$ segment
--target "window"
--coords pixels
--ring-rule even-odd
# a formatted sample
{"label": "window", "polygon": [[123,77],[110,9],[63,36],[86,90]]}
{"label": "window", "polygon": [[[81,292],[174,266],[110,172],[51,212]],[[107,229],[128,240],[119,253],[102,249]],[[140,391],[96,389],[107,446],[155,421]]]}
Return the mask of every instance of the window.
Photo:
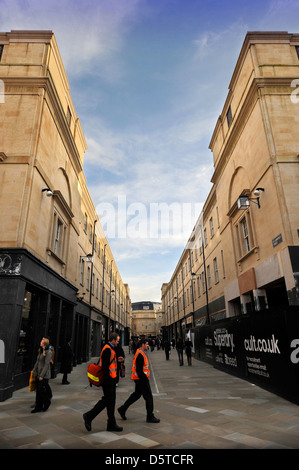
{"label": "window", "polygon": [[[299,45],[297,45],[295,46],[298,58],[299,60]],[[1,58],[1,50],[0,52],[0,60]],[[1,49],[1,45],[0,47]]]}
{"label": "window", "polygon": [[211,272],[209,264],[207,267],[207,278],[208,288],[211,288],[212,287],[211,280]]}
{"label": "window", "polygon": [[197,283],[198,297],[200,296],[200,277],[197,278]]}
{"label": "window", "polygon": [[90,267],[88,267],[87,274],[86,287],[89,291],[90,283]]}
{"label": "window", "polygon": [[214,235],[214,230],[213,219],[211,216],[210,221],[210,227],[211,239]]}
{"label": "window", "polygon": [[54,213],[54,218],[53,237],[52,250],[55,255],[61,259],[63,259],[64,253],[64,244],[66,227],[64,223],[57,213]]}
{"label": "window", "polygon": [[71,124],[71,119],[72,117],[71,112],[69,106],[67,108],[67,122],[70,127]]}
{"label": "window", "polygon": [[251,225],[250,213],[248,211],[242,218],[236,226],[237,244],[239,252],[239,257],[241,258],[247,254],[247,253],[251,252],[254,247],[254,240]]}
{"label": "window", "polygon": [[80,284],[83,285],[84,283],[84,261],[82,258],[81,262],[81,266],[80,279]]}
{"label": "window", "polygon": [[201,279],[202,277],[202,281],[203,293],[206,292],[206,288],[205,275],[204,270],[202,273]]}
{"label": "window", "polygon": [[223,278],[225,278],[225,272],[224,257],[223,250],[221,250],[221,256],[222,264]]}
{"label": "window", "polygon": [[219,212],[218,207],[216,207],[217,221],[218,229],[220,227]]}
{"label": "window", "polygon": [[5,45],[0,45],[0,62],[2,57],[4,46]]}
{"label": "window", "polygon": [[230,127],[230,125],[232,121],[232,115],[231,106],[229,106],[226,116],[227,120],[228,127]]}
{"label": "window", "polygon": [[204,241],[206,247],[208,243],[207,236],[207,232],[205,227],[204,232]]}
{"label": "window", "polygon": [[87,231],[87,215],[85,212],[84,217],[83,228],[86,233]]}
{"label": "window", "polygon": [[246,253],[250,251],[250,246],[248,230],[246,218],[244,217],[241,222],[242,232],[243,244],[243,248],[245,252]]}
{"label": "window", "polygon": [[214,268],[215,282],[216,283],[220,282],[219,281],[219,275],[217,262],[217,258],[215,257],[213,261]]}
{"label": "window", "polygon": [[62,235],[63,227],[63,225],[59,218],[58,217],[56,228],[56,233],[54,245],[54,251],[57,255],[59,251],[59,246]]}

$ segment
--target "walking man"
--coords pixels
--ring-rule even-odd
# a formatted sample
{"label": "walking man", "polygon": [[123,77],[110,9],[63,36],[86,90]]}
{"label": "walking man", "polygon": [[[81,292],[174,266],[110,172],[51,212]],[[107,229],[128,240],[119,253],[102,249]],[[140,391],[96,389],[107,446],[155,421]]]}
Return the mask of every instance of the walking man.
{"label": "walking man", "polygon": [[83,414],[84,423],[87,430],[91,432],[91,421],[105,408],[107,408],[107,414],[108,418],[107,427],[107,431],[118,432],[122,431],[124,429],[116,424],[115,415],[116,390],[117,372],[117,359],[115,349],[119,341],[119,337],[117,333],[110,333],[109,341],[102,350],[100,358],[100,365],[102,366],[104,377],[104,381],[102,386],[104,395],[91,410]]}
{"label": "walking man", "polygon": [[125,414],[128,408],[142,396],[146,403],[147,418],[147,422],[154,423],[158,423],[161,421],[154,416],[153,409],[153,398],[149,380],[150,376],[149,361],[145,353],[148,349],[148,341],[145,339],[141,339],[133,361],[132,369],[131,378],[135,383],[135,391],[133,392],[122,406],[118,408],[118,411],[123,420],[127,419]]}

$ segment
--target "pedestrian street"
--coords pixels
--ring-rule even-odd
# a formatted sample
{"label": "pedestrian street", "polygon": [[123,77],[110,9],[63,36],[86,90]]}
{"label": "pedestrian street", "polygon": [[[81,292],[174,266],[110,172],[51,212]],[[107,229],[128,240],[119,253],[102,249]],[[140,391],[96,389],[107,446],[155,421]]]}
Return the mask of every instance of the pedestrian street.
{"label": "pedestrian street", "polygon": [[0,449],[104,449],[109,450],[134,449],[155,451],[178,450],[182,451],[208,449],[299,449],[299,407],[253,384],[222,372],[203,362],[193,359],[191,367],[187,365],[186,356],[184,356],[184,365],[180,367],[176,350],[171,350],[170,359],[166,362],[165,353],[162,349],[147,352],[150,361],[151,375],[150,381],[154,399],[155,416],[160,419],[160,423],[146,423],[145,401],[141,398],[127,410],[127,421],[122,420],[117,411],[117,407],[123,403],[134,389],[130,376],[133,356],[125,346],[126,358],[126,378],[120,378],[116,393],[116,419],[118,424],[123,427],[123,432],[115,433],[106,431],[107,415],[105,410],[93,421],[91,433],[86,431],[82,415],[96,403],[101,395],[101,389],[89,386],[86,373],[87,363],[76,366],[68,377],[70,385],[61,385],[62,373],[50,382],[53,393],[52,404],[46,412],[31,414],[35,393],[29,393],[27,387],[13,393],[13,397],[0,404]]}

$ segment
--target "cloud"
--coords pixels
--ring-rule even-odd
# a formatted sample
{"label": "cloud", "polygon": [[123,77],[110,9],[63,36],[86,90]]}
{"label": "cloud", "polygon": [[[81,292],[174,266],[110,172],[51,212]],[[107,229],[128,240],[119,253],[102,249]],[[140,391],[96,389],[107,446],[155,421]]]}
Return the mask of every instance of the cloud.
{"label": "cloud", "polygon": [[65,67],[73,76],[85,74],[92,74],[100,76],[106,80],[113,81],[120,79],[124,72],[120,55],[123,48],[126,36],[142,12],[143,0],[105,0],[97,1],[87,0],[83,1],[73,0],[2,0],[0,15],[1,27],[9,31],[13,29],[45,29],[52,30],[55,34]]}

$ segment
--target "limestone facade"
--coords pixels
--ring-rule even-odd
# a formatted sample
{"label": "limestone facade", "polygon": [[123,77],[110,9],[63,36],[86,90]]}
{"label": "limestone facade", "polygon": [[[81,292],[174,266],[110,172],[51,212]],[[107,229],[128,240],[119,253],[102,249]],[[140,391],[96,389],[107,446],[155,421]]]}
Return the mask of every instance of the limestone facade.
{"label": "limestone facade", "polygon": [[[229,90],[222,112],[217,121],[210,143],[214,164],[213,185],[192,233],[170,280],[162,286],[162,303],[166,328],[175,333],[212,320],[265,309],[299,306],[299,210],[299,136],[298,132],[299,112],[299,102],[297,90],[299,83],[299,34],[290,34],[286,32],[249,32],[246,36],[229,86]],[[238,209],[238,201],[240,195],[249,197],[247,209]]]}
{"label": "limestone facade", "polygon": [[[118,329],[124,343],[129,325],[130,305],[129,286],[123,282],[107,240],[103,231],[87,186],[83,169],[84,155],[87,149],[85,137],[70,94],[70,87],[54,34],[50,31],[13,31],[0,34],[0,214],[0,323],[5,326],[0,335],[10,353],[11,363],[6,365],[4,387],[11,389],[17,383],[16,375],[23,376],[28,372],[41,336],[49,334],[59,353],[67,336],[71,334],[77,362],[86,361],[91,354],[98,354],[100,345],[111,329]],[[13,386],[10,374],[15,375]]]}

